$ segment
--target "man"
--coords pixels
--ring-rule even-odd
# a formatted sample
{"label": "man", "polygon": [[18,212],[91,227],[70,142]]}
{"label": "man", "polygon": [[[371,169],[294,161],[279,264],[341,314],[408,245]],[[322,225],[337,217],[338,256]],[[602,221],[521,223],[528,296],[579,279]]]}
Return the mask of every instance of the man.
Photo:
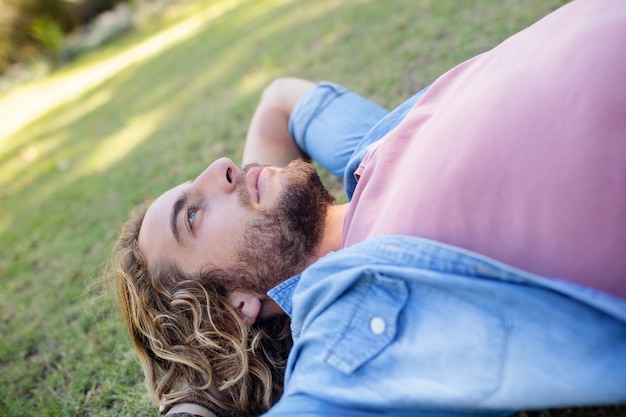
{"label": "man", "polygon": [[[626,216],[626,88],[621,81],[626,70],[626,6],[623,2],[588,0],[567,5],[488,52],[459,65],[438,79],[428,90],[368,128],[347,163],[349,204],[333,206],[311,167],[298,161],[283,168],[254,166],[242,171],[226,158],[217,161],[198,177],[165,193],[128,226],[120,241],[120,293],[132,338],[142,358],[148,387],[168,404],[188,401],[171,409],[205,415],[239,411],[253,415],[273,406],[267,415],[501,415],[520,409],[626,403]],[[315,98],[321,88],[303,88],[289,123],[295,141],[310,155],[308,143],[325,137],[309,130],[336,124],[327,122],[329,102]],[[284,355],[291,345],[285,335],[284,311],[290,316],[293,345],[285,366]],[[281,396],[281,369],[285,369],[284,392]]]}

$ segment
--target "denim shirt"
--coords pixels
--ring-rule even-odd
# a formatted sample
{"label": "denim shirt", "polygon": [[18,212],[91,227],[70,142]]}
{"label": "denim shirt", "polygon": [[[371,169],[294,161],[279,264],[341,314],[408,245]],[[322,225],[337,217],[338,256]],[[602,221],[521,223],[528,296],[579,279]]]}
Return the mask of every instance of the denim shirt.
{"label": "denim shirt", "polygon": [[329,254],[297,276],[275,287],[268,294],[291,316],[294,345],[288,359],[284,396],[266,416],[317,415],[321,416],[412,415],[507,415],[523,409],[626,403],[626,302],[603,293],[562,281],[532,275],[468,251],[424,239],[402,236],[384,236]]}

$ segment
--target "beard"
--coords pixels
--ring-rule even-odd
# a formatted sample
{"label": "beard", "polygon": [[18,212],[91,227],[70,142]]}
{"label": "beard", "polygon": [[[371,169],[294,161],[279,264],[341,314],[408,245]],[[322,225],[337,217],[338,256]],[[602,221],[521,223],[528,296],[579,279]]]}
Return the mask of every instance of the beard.
{"label": "beard", "polygon": [[[316,170],[311,164],[297,159],[285,167],[284,188],[274,208],[261,212],[262,218],[252,223],[248,228],[238,248],[238,262],[234,268],[229,290],[237,290],[263,294],[278,284],[302,271],[306,266],[322,238],[327,210],[333,202],[333,198],[324,186]],[[242,182],[240,198],[243,205],[250,207],[250,197],[245,186],[245,174],[252,165],[248,165],[236,181]]]}

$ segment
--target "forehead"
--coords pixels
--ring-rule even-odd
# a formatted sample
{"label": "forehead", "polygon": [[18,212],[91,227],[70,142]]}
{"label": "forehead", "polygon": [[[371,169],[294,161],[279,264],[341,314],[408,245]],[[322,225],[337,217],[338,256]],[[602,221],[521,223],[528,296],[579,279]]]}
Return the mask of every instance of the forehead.
{"label": "forehead", "polygon": [[170,225],[170,218],[173,205],[183,193],[187,187],[187,183],[183,183],[167,191],[157,198],[149,207],[144,217],[138,239],[139,250],[149,264],[153,260],[160,257],[164,254],[175,249],[177,243],[171,230]]}

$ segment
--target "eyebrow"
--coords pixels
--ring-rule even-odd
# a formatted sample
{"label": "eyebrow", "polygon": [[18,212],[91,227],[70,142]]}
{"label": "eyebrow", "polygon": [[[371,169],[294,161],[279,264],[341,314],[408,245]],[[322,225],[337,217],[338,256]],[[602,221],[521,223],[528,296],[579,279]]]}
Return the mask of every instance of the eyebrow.
{"label": "eyebrow", "polygon": [[190,198],[190,194],[186,191],[181,194],[181,195],[176,201],[173,206],[170,219],[170,224],[171,230],[176,240],[179,244],[183,245],[183,242],[181,238],[177,220],[179,216],[180,211],[186,206]]}

